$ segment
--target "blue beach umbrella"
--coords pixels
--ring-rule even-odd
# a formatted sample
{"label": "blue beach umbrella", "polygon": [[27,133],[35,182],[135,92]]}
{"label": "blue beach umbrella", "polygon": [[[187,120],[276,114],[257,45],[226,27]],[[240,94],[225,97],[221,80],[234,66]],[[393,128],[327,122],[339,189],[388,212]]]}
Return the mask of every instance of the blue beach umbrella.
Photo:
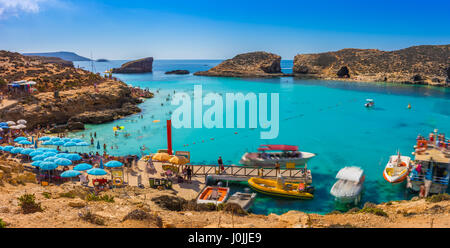
{"label": "blue beach umbrella", "polygon": [[39,167],[41,162],[43,161],[35,161],[31,163],[32,166]]}
{"label": "blue beach umbrella", "polygon": [[98,168],[95,168],[87,170],[87,174],[92,175],[100,176],[102,175],[106,175],[107,173],[104,169]]}
{"label": "blue beach umbrella", "polygon": [[24,148],[18,147],[16,147],[12,149],[11,148],[10,153],[15,154],[17,154],[21,152]]}
{"label": "blue beach umbrella", "polygon": [[44,153],[43,152],[43,156],[48,157],[52,157],[56,155],[58,153],[52,152],[48,152],[48,151]]}
{"label": "blue beach umbrella", "polygon": [[50,148],[46,148],[45,152],[46,151],[47,152],[51,152],[57,154],[60,152],[56,149]]}
{"label": "blue beach umbrella", "polygon": [[106,163],[105,164],[106,167],[120,167],[124,164],[120,162],[115,160],[112,160]]}
{"label": "blue beach umbrella", "polygon": [[55,160],[53,161],[58,165],[67,166],[72,165],[72,161],[68,159],[64,158],[58,158]]}
{"label": "blue beach umbrella", "polygon": [[29,156],[33,157],[38,155],[42,155],[44,153],[41,151],[36,150],[28,154]]}
{"label": "blue beach umbrella", "polygon": [[76,143],[74,142],[69,141],[69,142],[66,143],[62,146],[66,147],[69,147],[76,146]]}
{"label": "blue beach umbrella", "polygon": [[53,156],[49,157],[48,157],[43,160],[43,161],[56,162],[54,161],[58,159],[58,158]]}
{"label": "blue beach umbrella", "polygon": [[35,156],[34,156],[30,159],[33,161],[41,161],[45,159],[47,157],[43,155],[37,155]]}
{"label": "blue beach umbrella", "polygon": [[57,141],[53,142],[52,141],[53,145],[58,146],[63,146],[65,144],[64,141],[60,140],[62,141]]}
{"label": "blue beach umbrella", "polygon": [[71,138],[62,138],[61,141],[65,142],[63,143],[71,141]]}
{"label": "blue beach umbrella", "polygon": [[39,164],[39,168],[42,170],[53,170],[57,168],[59,166],[57,165],[53,162],[45,161],[44,161]]}
{"label": "blue beach umbrella", "polygon": [[27,149],[23,149],[20,153],[24,155],[28,155],[36,150],[29,148],[25,148]]}
{"label": "blue beach umbrella", "polygon": [[78,138],[74,138],[70,140],[72,141],[71,142],[77,143],[82,142],[84,141]]}
{"label": "blue beach umbrella", "polygon": [[69,154],[65,153],[60,153],[56,155],[55,156],[55,157],[60,158],[67,158],[65,157]]}
{"label": "blue beach umbrella", "polygon": [[72,170],[68,170],[62,173],[61,174],[60,176],[64,178],[66,178],[75,177],[81,174],[79,171]]}
{"label": "blue beach umbrella", "polygon": [[4,147],[3,146],[3,151],[7,151],[7,152],[11,151],[14,147],[15,146],[11,146],[9,145]]}
{"label": "blue beach umbrella", "polygon": [[21,136],[22,137],[18,137],[14,139],[14,142],[24,141],[25,140],[29,140],[25,137]]}
{"label": "blue beach umbrella", "polygon": [[86,163],[82,163],[77,165],[74,167],[74,170],[81,171],[89,170],[93,168],[93,166],[89,164]]}
{"label": "blue beach umbrella", "polygon": [[3,148],[5,147],[1,146],[0,145],[0,150],[4,151],[3,150]]}
{"label": "blue beach umbrella", "polygon": [[52,137],[44,136],[37,139],[40,141],[49,141],[51,138]]}
{"label": "blue beach umbrella", "polygon": [[61,141],[61,138],[57,137],[54,137],[49,140],[53,142],[57,141]]}
{"label": "blue beach umbrella", "polygon": [[51,141],[45,141],[40,145],[53,145],[53,142]]}
{"label": "blue beach umbrella", "polygon": [[66,155],[66,158],[71,160],[73,161],[77,161],[82,159],[81,156],[75,153],[70,153]]}
{"label": "blue beach umbrella", "polygon": [[18,144],[25,145],[29,145],[34,144],[30,141],[26,140],[21,140],[23,141],[19,141]]}
{"label": "blue beach umbrella", "polygon": [[75,144],[78,146],[88,146],[90,145],[86,142],[79,142]]}

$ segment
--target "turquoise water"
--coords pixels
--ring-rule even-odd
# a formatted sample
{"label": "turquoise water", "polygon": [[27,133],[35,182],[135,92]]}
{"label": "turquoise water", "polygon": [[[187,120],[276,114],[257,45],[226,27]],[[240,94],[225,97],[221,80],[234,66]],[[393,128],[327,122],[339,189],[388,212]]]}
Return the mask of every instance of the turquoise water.
{"label": "turquoise water", "polygon": [[[111,123],[96,125],[87,125],[85,131],[73,133],[72,136],[81,137],[82,133],[88,138],[90,133],[96,132],[101,146],[106,142],[108,153],[115,155],[141,154],[140,146],[145,145],[152,152],[167,146],[165,123],[176,106],[170,106],[170,101],[174,91],[192,94],[195,85],[202,84],[204,94],[209,92],[224,93],[248,92],[261,93],[275,92],[280,94],[280,130],[278,138],[271,140],[260,140],[260,129],[194,129],[173,129],[173,150],[190,150],[192,163],[202,163],[215,164],[219,155],[228,164],[232,163],[237,164],[242,154],[247,151],[255,151],[260,144],[287,144],[298,145],[301,150],[319,154],[308,163],[313,175],[313,183],[316,189],[315,198],[309,201],[286,200],[267,197],[259,194],[252,212],[265,214],[272,213],[281,213],[291,210],[297,210],[320,213],[330,212],[336,207],[329,191],[335,181],[334,177],[340,168],[351,165],[363,167],[366,175],[365,190],[362,201],[379,202],[409,198],[404,184],[392,185],[383,180],[382,171],[390,155],[395,154],[398,148],[403,155],[411,155],[416,136],[420,133],[426,135],[435,128],[450,135],[450,89],[379,83],[361,83],[312,80],[296,80],[290,77],[271,79],[250,79],[199,77],[191,75],[164,75],[165,71],[176,69],[187,69],[192,72],[208,69],[221,61],[201,60],[184,61],[180,60],[155,60],[153,73],[133,75],[114,75],[127,83],[136,86],[147,88],[156,93],[154,98],[146,100],[140,106],[144,112]],[[100,72],[119,65],[125,61],[112,61],[108,63],[95,63],[95,69]],[[123,126],[130,137],[124,137],[123,132],[115,138],[112,128],[117,125]],[[368,110],[363,106],[366,98],[374,98],[376,107]],[[282,67],[285,72],[289,72],[293,61],[282,61]],[[76,65],[91,69],[88,62],[81,62]],[[94,147],[78,148],[78,150],[89,149],[101,152]],[[241,185],[234,188],[240,190],[246,185]],[[408,102],[412,104],[412,109],[407,109]],[[162,120],[154,124],[153,120]]]}

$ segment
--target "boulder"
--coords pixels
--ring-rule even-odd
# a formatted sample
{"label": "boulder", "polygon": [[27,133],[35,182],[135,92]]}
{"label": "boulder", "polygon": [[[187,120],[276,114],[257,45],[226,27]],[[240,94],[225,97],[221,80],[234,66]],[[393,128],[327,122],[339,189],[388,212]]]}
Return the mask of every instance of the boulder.
{"label": "boulder", "polygon": [[143,73],[152,72],[153,57],[148,57],[146,58],[140,59],[128,62],[124,64],[119,68],[114,68],[112,69],[112,73]]}
{"label": "boulder", "polygon": [[85,128],[84,129],[84,124],[81,122],[70,122],[67,124],[67,128],[71,131],[76,130],[84,130]]}
{"label": "boulder", "polygon": [[194,73],[194,75],[209,76],[243,77],[264,77],[283,76],[280,65],[281,57],[275,54],[264,52],[249,52],[251,53],[240,54],[236,56],[231,59],[226,60],[217,66],[212,68],[207,71],[202,71]]}

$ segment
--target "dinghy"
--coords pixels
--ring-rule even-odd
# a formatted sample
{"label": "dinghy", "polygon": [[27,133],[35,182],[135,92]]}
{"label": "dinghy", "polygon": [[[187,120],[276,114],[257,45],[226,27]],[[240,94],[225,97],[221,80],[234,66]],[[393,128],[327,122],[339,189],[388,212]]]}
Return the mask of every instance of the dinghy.
{"label": "dinghy", "polygon": [[230,188],[226,187],[212,186],[206,186],[201,192],[197,198],[197,203],[200,204],[205,204],[212,203],[216,205],[221,204],[219,203],[224,203],[227,198],[229,194]]}
{"label": "dinghy", "polygon": [[234,203],[240,206],[243,210],[248,211],[248,210],[251,206],[253,203],[256,196],[256,193],[248,193],[236,192],[228,199],[227,203]]}
{"label": "dinghy", "polygon": [[410,168],[411,158],[407,156],[401,156],[399,151],[397,155],[390,156],[390,158],[383,172],[383,176],[385,180],[391,183],[398,183],[403,182],[406,178],[410,170]]}

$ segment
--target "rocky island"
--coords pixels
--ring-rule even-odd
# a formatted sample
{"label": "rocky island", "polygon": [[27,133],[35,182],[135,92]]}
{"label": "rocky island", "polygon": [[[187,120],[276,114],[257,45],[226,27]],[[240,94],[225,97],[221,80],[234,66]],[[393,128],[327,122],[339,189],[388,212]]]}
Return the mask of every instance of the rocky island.
{"label": "rocky island", "polygon": [[212,68],[207,71],[203,71],[195,72],[194,75],[204,76],[239,77],[268,77],[285,76],[281,71],[280,60],[281,62],[281,57],[278,55],[270,53],[259,51],[261,52],[253,52],[242,54],[236,56],[231,59],[226,60],[215,67]]}
{"label": "rocky island", "polygon": [[153,97],[150,92],[141,93],[115,78],[104,77],[66,64],[59,61],[47,60],[32,56],[25,56],[15,53],[0,50],[0,86],[5,87],[8,82],[19,80],[32,80],[37,83],[33,87],[37,90],[32,94],[24,94],[8,99],[12,104],[5,104],[0,107],[0,118],[4,120],[10,120],[27,119],[27,128],[33,128],[37,126],[54,125],[55,132],[67,130],[82,129],[85,123],[101,123],[115,120],[124,116],[142,111],[136,105],[142,101],[140,97]]}
{"label": "rocky island", "polygon": [[378,81],[402,83],[415,84],[424,84],[442,86],[450,85],[450,45],[421,45],[393,51],[383,51],[375,49],[344,49],[334,52],[330,52],[314,54],[299,54],[295,56],[294,61],[293,72],[296,77],[303,77],[334,80],[339,79],[359,81]]}
{"label": "rocky island", "polygon": [[132,61],[125,63],[119,68],[114,68],[112,69],[112,73],[143,73],[152,72],[153,57],[148,57],[146,58],[140,59]]}

